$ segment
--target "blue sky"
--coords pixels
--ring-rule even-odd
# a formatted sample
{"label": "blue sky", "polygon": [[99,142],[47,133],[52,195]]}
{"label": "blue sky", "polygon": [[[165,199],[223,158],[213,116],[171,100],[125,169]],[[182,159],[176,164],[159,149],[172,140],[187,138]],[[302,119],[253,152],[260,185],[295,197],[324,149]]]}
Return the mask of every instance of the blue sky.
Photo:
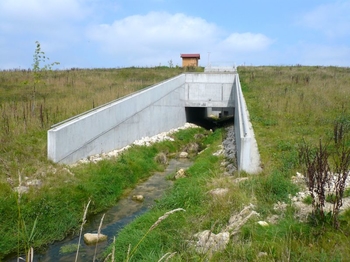
{"label": "blue sky", "polygon": [[317,65],[350,66],[350,0],[344,0],[232,0],[201,1],[193,0],[9,0],[0,0],[0,69],[27,68],[32,67],[35,41],[40,41],[42,49],[52,62],[60,62],[58,68],[65,69],[74,67],[85,68],[112,68],[116,67],[169,65],[169,60],[175,65],[181,65],[180,53],[201,53],[200,65],[205,66],[209,63],[216,66],[223,65]]}

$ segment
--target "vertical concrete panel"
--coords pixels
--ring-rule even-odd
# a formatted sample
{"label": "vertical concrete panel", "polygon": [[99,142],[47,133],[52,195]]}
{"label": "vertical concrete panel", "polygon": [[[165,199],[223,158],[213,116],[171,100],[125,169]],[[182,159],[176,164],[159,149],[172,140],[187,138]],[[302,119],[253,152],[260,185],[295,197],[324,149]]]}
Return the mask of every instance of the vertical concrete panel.
{"label": "vertical concrete panel", "polygon": [[199,73],[190,73],[186,75],[186,107],[233,107],[232,84],[233,83],[235,74],[231,73],[211,73],[207,74]]}

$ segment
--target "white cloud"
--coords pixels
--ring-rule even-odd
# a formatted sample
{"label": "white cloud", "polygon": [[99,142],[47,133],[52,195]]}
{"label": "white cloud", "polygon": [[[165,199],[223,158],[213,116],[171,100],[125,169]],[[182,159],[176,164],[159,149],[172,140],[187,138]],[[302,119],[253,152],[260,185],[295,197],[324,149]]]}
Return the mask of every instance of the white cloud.
{"label": "white cloud", "polygon": [[80,2],[82,0],[0,0],[0,28],[2,32],[11,35],[43,35],[50,36],[54,35],[63,37],[74,29],[77,23],[83,20],[90,13],[89,9]]}
{"label": "white cloud", "polygon": [[269,47],[273,41],[264,35],[260,34],[246,33],[241,34],[235,33],[229,34],[216,25],[198,17],[192,17],[181,13],[173,14],[162,12],[152,12],[145,15],[138,15],[130,16],[120,20],[115,21],[111,24],[103,24],[90,27],[87,32],[88,36],[91,40],[99,43],[102,51],[116,57],[125,58],[130,61],[145,63],[152,61],[166,60],[166,57],[170,57],[175,56],[178,63],[180,53],[189,53],[193,52],[202,54],[202,60],[205,59],[208,52],[212,52],[212,57],[229,61],[233,58],[235,52],[242,51],[261,51]]}
{"label": "white cloud", "polygon": [[22,22],[26,21],[30,22],[35,21],[41,22],[54,21],[66,19],[73,20],[78,20],[83,18],[86,14],[86,9],[81,5],[79,0],[1,0],[0,5],[2,20],[4,19],[12,21],[18,21]]}
{"label": "white cloud", "polygon": [[35,40],[40,42],[43,50],[48,53],[67,48],[69,48],[83,39],[82,21],[83,23],[92,10],[86,5],[89,0],[85,1],[81,0],[0,0],[0,37],[6,40],[0,44],[0,48],[6,48],[8,53],[12,53],[14,58],[20,53],[22,57],[29,52],[32,53],[35,47]]}
{"label": "white cloud", "polygon": [[341,37],[350,35],[350,1],[336,1],[336,2],[328,4],[321,5],[316,8],[310,12],[303,15],[298,23],[304,26],[320,31],[325,34],[329,37]]}
{"label": "white cloud", "polygon": [[267,49],[273,42],[273,40],[262,34],[255,34],[251,33],[247,32],[249,33],[233,33],[223,41],[221,42],[219,46],[224,49],[227,50],[235,52],[252,52],[261,51]]}
{"label": "white cloud", "polygon": [[210,44],[213,41],[220,30],[215,25],[211,24],[200,18],[186,16],[183,14],[177,14],[173,15],[166,13],[160,13],[152,12],[144,16],[136,15],[127,17],[121,20],[116,21],[111,24],[104,24],[93,27],[89,29],[88,34],[92,39],[100,42],[103,47],[107,47],[107,51],[118,54],[127,51],[136,51],[141,48],[144,51],[154,52],[161,49],[165,49],[183,48],[193,46],[193,49]]}
{"label": "white cloud", "polygon": [[78,65],[81,67],[93,65],[88,55],[94,51],[94,49],[84,37],[86,22],[93,20],[92,12],[96,5],[95,0],[0,0],[0,40],[0,69],[7,68],[30,68],[32,64],[34,49],[35,51],[35,41],[39,41],[41,45],[42,50],[51,61],[57,61],[61,63],[60,68],[64,68],[68,65]]}

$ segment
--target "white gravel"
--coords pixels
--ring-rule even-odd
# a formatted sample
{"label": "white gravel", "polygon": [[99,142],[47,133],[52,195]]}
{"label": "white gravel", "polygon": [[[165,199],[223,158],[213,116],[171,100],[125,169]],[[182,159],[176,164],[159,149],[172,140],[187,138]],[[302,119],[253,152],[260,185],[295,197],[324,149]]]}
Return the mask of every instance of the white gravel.
{"label": "white gravel", "polygon": [[78,162],[77,164],[83,163],[87,163],[91,162],[95,163],[100,161],[104,159],[107,159],[118,156],[120,154],[131,147],[132,145],[145,146],[149,146],[155,143],[157,143],[163,141],[173,141],[175,140],[168,135],[170,135],[179,131],[180,130],[191,128],[198,128],[199,126],[189,123],[184,124],[186,125],[173,129],[172,129],[167,132],[163,132],[154,136],[150,137],[143,137],[139,140],[134,141],[132,144],[120,149],[118,149],[105,153],[93,155],[83,159],[79,161]]}

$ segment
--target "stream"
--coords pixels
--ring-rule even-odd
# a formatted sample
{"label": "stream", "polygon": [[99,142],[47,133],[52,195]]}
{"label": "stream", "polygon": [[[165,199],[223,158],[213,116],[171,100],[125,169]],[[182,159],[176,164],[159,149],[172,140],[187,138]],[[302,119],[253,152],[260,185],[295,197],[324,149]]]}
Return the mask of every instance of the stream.
{"label": "stream", "polygon": [[[182,168],[185,169],[189,167],[194,163],[187,159],[171,159],[164,172],[157,172],[150,177],[145,181],[136,186],[127,196],[119,201],[116,205],[105,212],[94,215],[88,218],[83,230],[78,261],[92,261],[95,253],[95,245],[87,245],[84,243],[83,236],[84,233],[97,233],[101,218],[105,214],[101,231],[101,233],[107,235],[107,241],[97,244],[97,259],[113,241],[113,237],[117,235],[120,230],[137,217],[141,215],[151,208],[155,204],[155,200],[160,199],[166,190],[172,185],[172,181],[166,179],[166,176],[173,173]],[[43,253],[34,253],[34,262],[40,262],[55,261],[70,262],[75,261],[76,251],[69,253],[62,254],[60,251],[62,247],[70,245],[78,244],[79,236],[75,236],[63,240],[55,242],[48,247]],[[140,202],[131,199],[133,195],[144,195],[144,201]],[[18,258],[15,258],[7,261],[15,262]]]}

